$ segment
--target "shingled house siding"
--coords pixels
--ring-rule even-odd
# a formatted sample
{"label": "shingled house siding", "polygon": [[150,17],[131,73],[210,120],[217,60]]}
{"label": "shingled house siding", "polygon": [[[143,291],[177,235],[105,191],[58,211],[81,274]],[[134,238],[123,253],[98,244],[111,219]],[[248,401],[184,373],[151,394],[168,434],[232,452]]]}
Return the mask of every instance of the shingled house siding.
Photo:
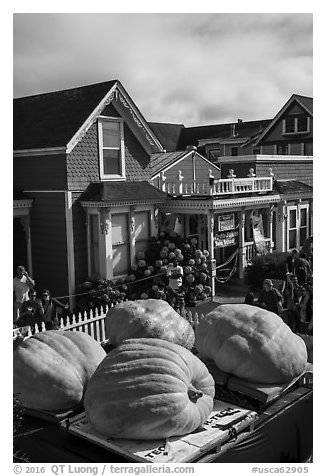
{"label": "shingled house siding", "polygon": [[[90,182],[100,182],[98,141],[98,130],[97,123],[94,123],[89,129],[85,135],[72,151],[67,159],[68,188],[72,191],[75,190],[81,191],[86,189]],[[126,180],[149,180],[150,176],[149,167],[149,156],[139,143],[126,124],[124,130],[125,150]]]}
{"label": "shingled house siding", "polygon": [[256,168],[256,172],[257,176],[269,176],[269,168],[272,168],[272,172],[273,172],[276,179],[281,180],[290,179],[299,181],[311,186],[313,186],[313,166],[312,162],[272,162],[257,163]]}
{"label": "shingled house siding", "polygon": [[97,123],[94,122],[82,139],[74,148],[67,158],[67,166],[68,188],[70,190],[76,190],[81,191],[86,189],[90,182],[99,182],[100,178],[99,169],[98,148],[97,129]]}
{"label": "shingled house siding", "polygon": [[30,156],[26,157],[14,157],[13,162],[13,168],[14,186],[23,190],[64,190],[67,188],[66,181],[66,157],[64,153],[59,155]]}
{"label": "shingled house siding", "polygon": [[50,193],[52,192],[43,193],[40,192],[31,194],[34,200],[31,212],[31,234],[33,265],[33,277],[36,282],[36,287],[39,292],[44,288],[50,289],[53,296],[67,295],[68,285],[67,252],[66,232],[65,209],[65,196],[64,192]]}
{"label": "shingled house siding", "polygon": [[124,133],[125,143],[125,160],[126,176],[126,180],[150,180],[150,170],[149,165],[150,157],[131,131],[125,123]]}

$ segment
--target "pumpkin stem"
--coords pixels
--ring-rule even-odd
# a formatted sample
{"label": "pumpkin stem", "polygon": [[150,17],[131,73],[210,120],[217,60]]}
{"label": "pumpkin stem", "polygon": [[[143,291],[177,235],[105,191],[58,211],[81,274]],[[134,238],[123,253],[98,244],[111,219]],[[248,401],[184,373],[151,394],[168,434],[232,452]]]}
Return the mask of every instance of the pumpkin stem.
{"label": "pumpkin stem", "polygon": [[202,397],[203,395],[203,393],[198,391],[195,391],[191,389],[188,389],[188,396],[191,402],[196,403],[198,399]]}

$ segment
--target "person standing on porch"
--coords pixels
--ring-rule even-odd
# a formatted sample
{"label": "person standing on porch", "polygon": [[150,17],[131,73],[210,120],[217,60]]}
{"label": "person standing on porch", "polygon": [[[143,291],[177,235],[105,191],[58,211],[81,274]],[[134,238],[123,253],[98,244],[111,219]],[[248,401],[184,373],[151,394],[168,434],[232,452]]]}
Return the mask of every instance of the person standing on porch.
{"label": "person standing on porch", "polygon": [[29,292],[35,285],[35,281],[31,278],[23,265],[19,265],[17,268],[17,274],[13,281],[14,303],[14,315],[13,313],[14,324],[19,319],[19,315],[22,308],[24,302],[29,300]]}

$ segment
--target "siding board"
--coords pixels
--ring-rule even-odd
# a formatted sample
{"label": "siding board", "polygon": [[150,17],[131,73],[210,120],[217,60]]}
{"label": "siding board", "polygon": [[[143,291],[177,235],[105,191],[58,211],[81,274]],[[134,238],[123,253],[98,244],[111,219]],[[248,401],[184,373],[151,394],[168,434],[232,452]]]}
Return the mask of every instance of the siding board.
{"label": "siding board", "polygon": [[64,193],[53,193],[49,192],[43,193],[33,193],[34,203],[31,212],[31,234],[33,265],[33,277],[36,282],[36,287],[39,292],[44,288],[49,288],[53,296],[67,295],[68,283],[67,253],[66,238],[65,207],[65,198]]}

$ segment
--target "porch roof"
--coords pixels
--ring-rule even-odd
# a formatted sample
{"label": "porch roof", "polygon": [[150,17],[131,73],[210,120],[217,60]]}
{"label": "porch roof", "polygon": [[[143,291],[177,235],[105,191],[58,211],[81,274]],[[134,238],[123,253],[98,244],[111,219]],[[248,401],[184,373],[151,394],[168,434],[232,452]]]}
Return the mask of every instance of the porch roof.
{"label": "porch roof", "polygon": [[110,204],[115,203],[119,204],[126,203],[158,203],[163,202],[167,199],[167,194],[158,189],[146,181],[129,181],[125,182],[113,181],[111,182],[91,183],[81,197],[81,202],[100,203]]}
{"label": "porch roof", "polygon": [[309,185],[299,181],[295,180],[275,180],[274,183],[274,190],[276,193],[285,194],[293,194],[308,193],[312,193],[313,191],[313,187]]}

